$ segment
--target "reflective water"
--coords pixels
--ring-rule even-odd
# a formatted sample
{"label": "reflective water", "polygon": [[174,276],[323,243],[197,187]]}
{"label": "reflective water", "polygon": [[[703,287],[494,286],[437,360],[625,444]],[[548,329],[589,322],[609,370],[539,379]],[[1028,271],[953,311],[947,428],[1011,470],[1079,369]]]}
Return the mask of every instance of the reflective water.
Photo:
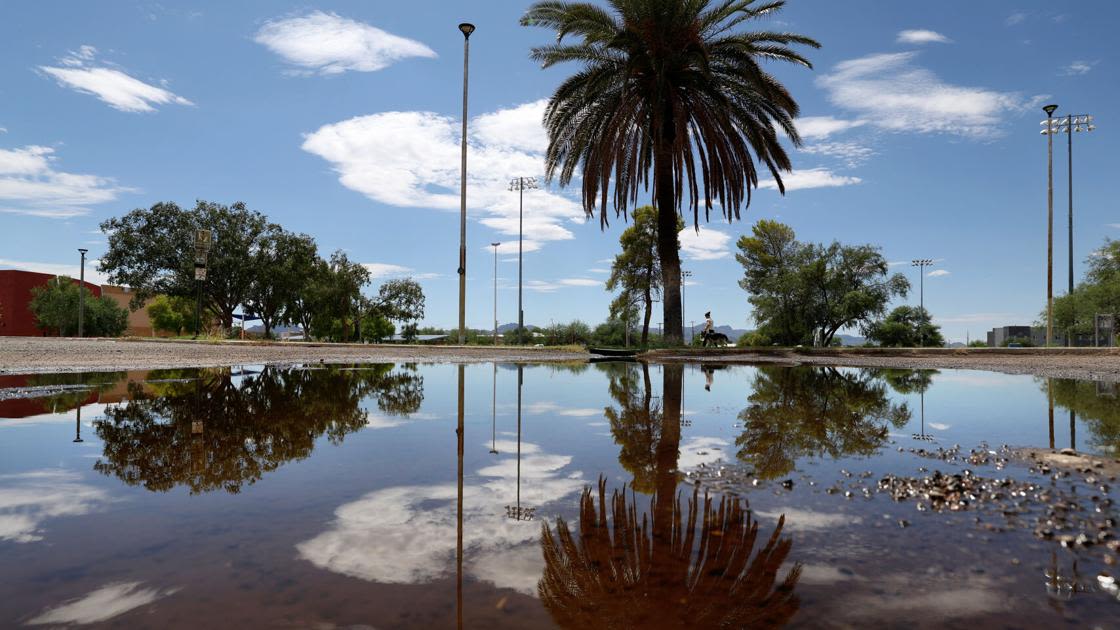
{"label": "reflective water", "polygon": [[[1025,464],[944,462],[912,451],[959,445],[1071,446],[1112,458],[1120,442],[1120,406],[1115,385],[974,372],[611,364],[588,365],[407,365],[272,367],[0,377],[0,626],[87,624],[115,627],[572,627],[855,626],[976,627],[1118,626],[1120,605],[1096,577],[1117,556],[1104,545],[1068,548],[1035,537],[1033,526],[1011,527],[999,511],[921,511],[881,493],[860,494],[855,480],[939,470],[1058,484]],[[1092,484],[1071,477],[1062,487],[1110,514],[1104,477]]]}

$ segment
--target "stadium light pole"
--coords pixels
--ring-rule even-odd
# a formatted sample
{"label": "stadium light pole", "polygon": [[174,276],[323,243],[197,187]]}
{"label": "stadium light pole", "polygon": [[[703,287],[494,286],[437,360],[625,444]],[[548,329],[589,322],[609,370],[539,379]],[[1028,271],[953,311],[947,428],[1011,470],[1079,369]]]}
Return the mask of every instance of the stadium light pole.
{"label": "stadium light pole", "polygon": [[459,276],[459,306],[458,329],[458,343],[464,346],[466,339],[465,314],[466,310],[466,212],[467,162],[467,127],[468,103],[469,36],[475,31],[475,25],[468,23],[461,23],[458,27],[464,37],[463,96],[462,128],[461,141],[461,200],[459,266],[457,271]]}
{"label": "stadium light pole", "polygon": [[[687,321],[686,314],[686,310],[685,287],[686,287],[688,278],[692,277],[693,273],[689,270],[682,270],[681,275],[682,308],[682,324]],[[682,339],[683,337],[683,330],[682,332]],[[691,337],[690,342],[691,344]]]}
{"label": "stadium light pole", "polygon": [[523,285],[523,194],[526,189],[532,190],[538,188],[536,177],[517,177],[510,180],[509,191],[519,191],[518,253],[518,340],[519,344],[524,342],[523,336],[524,318],[522,299]]}
{"label": "stadium light pole", "polygon": [[494,249],[494,328],[493,333],[494,345],[498,346],[498,334],[497,287],[497,272],[498,248],[501,243],[499,242],[492,242],[491,245]]}
{"label": "stadium light pole", "polygon": [[1046,342],[1047,348],[1052,344],[1053,322],[1053,158],[1053,136],[1055,132],[1053,122],[1053,112],[1059,107],[1055,104],[1050,104],[1043,107],[1048,119],[1041,123],[1046,126],[1041,133],[1047,136],[1047,235],[1047,319]]}
{"label": "stadium light pole", "polygon": [[85,292],[84,281],[84,272],[85,260],[88,249],[83,248],[79,248],[81,260],[80,267],[79,302],[78,333],[79,338],[84,337],[84,296]]}
{"label": "stadium light pole", "polygon": [[[1094,116],[1085,114],[1071,115],[1055,119],[1049,118],[1039,123],[1045,127],[1040,133],[1050,136],[1059,133],[1067,133],[1068,187],[1068,276],[1067,295],[1072,294],[1074,286],[1073,223],[1073,176],[1072,137],[1075,132],[1089,132],[1095,130]],[[1067,345],[1072,345],[1072,331],[1068,331]]]}
{"label": "stadium light pole", "polygon": [[[916,259],[912,261],[912,266],[915,266],[919,268],[920,283],[920,308],[921,316],[925,316],[924,301],[924,268],[933,265],[933,259]],[[924,326],[921,330],[920,344],[924,348]]]}

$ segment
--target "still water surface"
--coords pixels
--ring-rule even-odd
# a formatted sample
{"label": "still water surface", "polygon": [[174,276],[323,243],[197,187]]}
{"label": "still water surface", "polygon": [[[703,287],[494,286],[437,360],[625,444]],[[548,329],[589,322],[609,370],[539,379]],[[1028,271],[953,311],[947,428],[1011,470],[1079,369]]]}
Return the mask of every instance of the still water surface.
{"label": "still water surface", "polygon": [[[85,625],[89,627],[719,627],[977,627],[1118,627],[1120,604],[1097,580],[1110,552],[1103,546],[1072,550],[1034,535],[1034,523],[1012,528],[997,510],[936,511],[860,490],[887,474],[918,476],[937,470],[1051,484],[1051,479],[1018,462],[972,465],[922,456],[915,450],[962,445],[1070,447],[1113,458],[1120,441],[1120,405],[1114,385],[979,372],[610,363],[566,366],[493,364],[271,367],[0,377],[1,388],[43,387],[53,395],[0,401],[0,627]],[[1069,491],[1103,494],[1085,483]]]}

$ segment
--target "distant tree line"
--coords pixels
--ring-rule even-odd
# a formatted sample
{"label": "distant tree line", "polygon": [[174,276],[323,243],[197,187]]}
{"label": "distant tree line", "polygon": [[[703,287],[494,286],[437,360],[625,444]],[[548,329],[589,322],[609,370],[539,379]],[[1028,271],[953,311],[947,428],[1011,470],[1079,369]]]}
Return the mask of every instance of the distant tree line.
{"label": "distant tree line", "polygon": [[[206,320],[217,320],[224,331],[232,330],[235,311],[243,309],[247,317],[261,320],[266,338],[279,326],[299,325],[310,338],[338,341],[380,341],[395,334],[395,321],[405,325],[405,332],[415,331],[415,322],[423,318],[425,300],[421,285],[409,278],[384,282],[374,298],[362,294],[371,281],[370,272],[339,249],[325,259],[320,256],[314,239],[308,235],[290,232],[240,202],[228,206],[200,200],[188,211],[171,202],[162,202],[104,221],[100,226],[108,239],[108,249],[99,266],[112,282],[133,288],[131,308],[138,308],[151,298],[160,296],[149,311],[157,328],[179,334],[194,327],[193,303],[199,291]],[[201,229],[211,230],[212,244],[206,259],[206,280],[195,281],[195,233]]]}
{"label": "distant tree line", "polygon": [[[1074,292],[1054,298],[1054,328],[1063,336],[1069,334],[1091,338],[1095,331],[1095,316],[1112,314],[1114,321],[1120,321],[1120,241],[1106,239],[1103,245],[1086,259],[1086,270],[1083,280],[1074,288]],[[1040,315],[1040,324],[1046,326],[1046,312],[1044,307]]]}

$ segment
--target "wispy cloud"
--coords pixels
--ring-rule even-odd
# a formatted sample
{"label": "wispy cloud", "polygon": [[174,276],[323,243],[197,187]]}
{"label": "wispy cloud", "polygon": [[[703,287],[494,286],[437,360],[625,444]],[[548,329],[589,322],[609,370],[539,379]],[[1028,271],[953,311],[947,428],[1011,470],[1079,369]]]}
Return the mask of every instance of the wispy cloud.
{"label": "wispy cloud", "polygon": [[1088,74],[1099,61],[1093,61],[1075,60],[1068,65],[1062,68],[1062,74],[1069,76],[1078,76]]}
{"label": "wispy cloud", "polygon": [[604,281],[588,278],[566,278],[554,281],[529,280],[524,283],[524,288],[528,290],[540,293],[551,293],[564,288],[593,287],[604,287]]}
{"label": "wispy cloud", "polygon": [[[59,276],[63,275],[75,278],[80,277],[80,264],[50,263],[4,259],[0,258],[0,269],[13,269]],[[88,259],[85,274],[86,281],[96,284],[104,284],[108,283],[108,277],[97,269],[100,261],[96,259]]]}
{"label": "wispy cloud", "polygon": [[942,269],[932,270],[932,271],[928,272],[927,277],[942,277],[951,275],[950,271]]}
{"label": "wispy cloud", "polygon": [[701,226],[698,231],[688,226],[678,233],[682,251],[687,259],[699,261],[722,259],[730,255],[729,245],[731,240],[729,235],[721,231]]}
{"label": "wispy cloud", "polygon": [[830,116],[809,116],[797,118],[795,122],[798,133],[804,139],[822,139],[838,133],[868,124],[866,120],[849,120],[841,119]]}
{"label": "wispy cloud", "polygon": [[[328,161],[339,175],[339,182],[346,187],[364,194],[376,202],[398,207],[459,210],[460,121],[431,112],[412,111],[371,114],[324,126],[306,136],[301,148]],[[517,253],[518,195],[508,191],[509,177],[521,174],[538,174],[543,171],[547,140],[540,128],[545,104],[544,100],[483,114],[471,126],[471,149],[467,196],[471,213],[482,224],[514,239],[500,245],[500,254]],[[569,198],[546,189],[525,192],[524,224],[525,251],[536,251],[546,242],[575,238],[568,226],[586,221],[581,206]]]}
{"label": "wispy cloud", "polygon": [[850,168],[856,167],[867,161],[875,153],[871,148],[858,142],[846,141],[842,142],[820,142],[803,145],[800,150],[805,153],[837,158]]}
{"label": "wispy cloud", "polygon": [[1026,13],[1020,12],[1016,12],[1009,15],[1005,20],[1005,25],[1010,26],[1018,25],[1025,21],[1027,17]]}
{"label": "wispy cloud", "polygon": [[349,71],[370,72],[380,70],[400,60],[411,57],[433,58],[437,56],[433,50],[421,42],[392,34],[368,24],[321,11],[315,11],[303,16],[273,20],[265,23],[254,36],[254,41],[266,47],[297,68],[296,74],[310,75],[316,73],[324,75],[340,74]]}
{"label": "wispy cloud", "polygon": [[433,273],[419,273],[409,267],[395,264],[385,263],[362,263],[362,266],[370,272],[370,277],[374,280],[410,277],[414,279],[428,279],[437,277],[441,274]]}
{"label": "wispy cloud", "polygon": [[122,582],[107,584],[79,598],[49,609],[26,622],[29,625],[90,624],[103,622],[140,607],[146,606],[162,598],[174,593],[179,589],[164,589],[142,588],[142,582]]}
{"label": "wispy cloud", "polygon": [[999,135],[999,128],[1006,114],[1026,112],[1044,99],[1045,95],[1026,98],[1016,93],[1006,93],[979,87],[960,86],[945,82],[933,72],[916,64],[917,52],[874,54],[841,62],[828,73],[817,79],[817,84],[826,91],[831,102],[856,113],[878,127],[894,132],[944,133],[983,138]]}
{"label": "wispy cloud", "polygon": [[107,65],[97,65],[97,48],[83,45],[79,50],[59,59],[59,66],[40,66],[38,70],[57,81],[60,86],[95,96],[115,109],[126,112],[155,112],[155,106],[168,104],[193,105],[191,101],[166,89],[166,82],[160,82],[165,87],[159,87],[135,78],[121,70]]}
{"label": "wispy cloud", "polygon": [[54,218],[67,218],[88,214],[90,206],[114,200],[120,194],[134,190],[118,186],[113,179],[99,176],[64,172],[54,169],[55,153],[54,148],[36,145],[29,145],[13,149],[0,149],[0,213],[18,214]]}
{"label": "wispy cloud", "polygon": [[938,43],[952,43],[950,39],[944,35],[935,31],[923,29],[913,29],[909,30],[904,30],[899,32],[896,40],[899,43],[915,44]]}
{"label": "wispy cloud", "polygon": [[[853,176],[846,176],[837,174],[826,168],[814,168],[810,169],[798,170],[781,175],[786,191],[827,187],[837,187],[858,184],[862,182],[861,178]],[[776,181],[769,179],[761,179],[758,187],[778,190]]]}

